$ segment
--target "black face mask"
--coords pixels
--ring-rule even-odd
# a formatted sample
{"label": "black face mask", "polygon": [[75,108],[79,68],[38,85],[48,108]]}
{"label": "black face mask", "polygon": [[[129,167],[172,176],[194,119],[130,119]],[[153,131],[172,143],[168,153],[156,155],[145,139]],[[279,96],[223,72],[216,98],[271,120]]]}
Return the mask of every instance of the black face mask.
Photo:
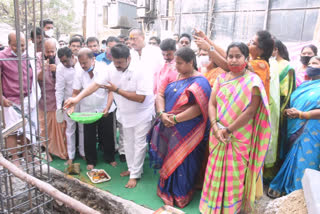
{"label": "black face mask", "polygon": [[310,77],[319,76],[320,74],[320,68],[316,68],[308,66],[306,70],[307,75]]}
{"label": "black face mask", "polygon": [[306,66],[310,63],[309,62],[312,57],[313,56],[301,56],[300,59],[301,63]]}

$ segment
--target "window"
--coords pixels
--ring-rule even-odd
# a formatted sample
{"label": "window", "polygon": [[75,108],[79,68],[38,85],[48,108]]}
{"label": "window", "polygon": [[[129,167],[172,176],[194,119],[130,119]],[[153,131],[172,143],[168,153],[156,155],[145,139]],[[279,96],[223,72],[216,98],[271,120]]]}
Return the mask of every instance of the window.
{"label": "window", "polygon": [[104,6],[103,9],[103,25],[108,25],[108,6]]}

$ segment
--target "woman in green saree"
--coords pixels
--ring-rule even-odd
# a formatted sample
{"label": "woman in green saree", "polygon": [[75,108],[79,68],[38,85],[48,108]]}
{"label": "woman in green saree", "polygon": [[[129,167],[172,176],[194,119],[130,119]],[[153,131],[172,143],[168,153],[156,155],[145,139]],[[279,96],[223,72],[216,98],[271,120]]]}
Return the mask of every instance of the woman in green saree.
{"label": "woman in green saree", "polygon": [[[289,54],[286,46],[279,40],[275,38],[275,45],[273,53],[274,60],[270,60],[271,68],[271,74],[278,75],[279,79],[279,84],[277,88],[279,88],[280,98],[275,97],[271,100],[270,98],[270,103],[275,102],[275,106],[279,107],[275,108],[270,107],[272,113],[271,120],[272,125],[276,128],[272,133],[272,137],[265,161],[265,166],[264,177],[266,182],[270,182],[274,177],[278,171],[280,167],[281,163],[289,149],[285,144],[285,139],[287,139],[286,131],[287,129],[287,121],[283,114],[285,108],[287,107],[292,93],[295,89],[296,84],[295,77],[295,72],[293,68],[290,64]],[[275,86],[271,86],[271,88],[275,89]]]}

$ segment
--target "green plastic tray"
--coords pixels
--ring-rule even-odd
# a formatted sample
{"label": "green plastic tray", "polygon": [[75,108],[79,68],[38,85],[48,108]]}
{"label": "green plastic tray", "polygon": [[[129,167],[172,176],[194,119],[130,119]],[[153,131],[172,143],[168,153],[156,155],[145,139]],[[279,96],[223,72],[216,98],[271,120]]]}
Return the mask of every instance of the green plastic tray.
{"label": "green plastic tray", "polygon": [[101,113],[78,112],[75,112],[69,115],[71,119],[77,122],[84,124],[90,124],[95,122],[99,120],[105,114]]}

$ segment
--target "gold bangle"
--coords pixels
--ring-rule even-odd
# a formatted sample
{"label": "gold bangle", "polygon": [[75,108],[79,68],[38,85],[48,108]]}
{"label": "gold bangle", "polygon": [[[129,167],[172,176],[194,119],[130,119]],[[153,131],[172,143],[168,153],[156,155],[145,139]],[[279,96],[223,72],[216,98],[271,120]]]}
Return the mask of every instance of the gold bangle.
{"label": "gold bangle", "polygon": [[311,116],[310,117],[310,112],[306,112],[305,120],[306,119],[308,119],[309,120]]}
{"label": "gold bangle", "polygon": [[214,119],[210,121],[212,127],[217,121],[218,120]]}
{"label": "gold bangle", "polygon": [[302,116],[302,111],[299,111],[299,119],[303,119]]}

